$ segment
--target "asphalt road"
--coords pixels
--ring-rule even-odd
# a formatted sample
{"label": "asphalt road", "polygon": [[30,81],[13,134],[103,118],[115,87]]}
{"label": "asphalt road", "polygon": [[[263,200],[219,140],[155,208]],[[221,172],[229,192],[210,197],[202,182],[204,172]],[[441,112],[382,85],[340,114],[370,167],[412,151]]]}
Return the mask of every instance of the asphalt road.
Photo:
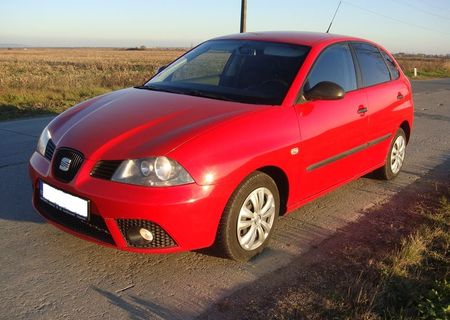
{"label": "asphalt road", "polygon": [[238,263],[218,258],[199,252],[191,252],[167,255],[141,255],[123,252],[95,245],[62,232],[48,224],[34,212],[30,202],[31,188],[27,172],[27,162],[34,149],[38,135],[51,118],[41,118],[4,122],[0,122],[0,228],[1,232],[0,253],[0,319],[95,319],[101,317],[107,319],[150,319],[154,318],[189,319],[201,314],[214,302],[242,288],[263,276],[275,271],[306,252],[313,246],[317,246],[336,231],[363,216],[366,209],[392,198],[402,189],[450,158],[450,79],[415,82],[416,121],[413,136],[407,151],[407,158],[403,173],[394,181],[388,183],[363,177],[305,206],[280,220],[276,233],[268,249],[259,257],[248,263]]}

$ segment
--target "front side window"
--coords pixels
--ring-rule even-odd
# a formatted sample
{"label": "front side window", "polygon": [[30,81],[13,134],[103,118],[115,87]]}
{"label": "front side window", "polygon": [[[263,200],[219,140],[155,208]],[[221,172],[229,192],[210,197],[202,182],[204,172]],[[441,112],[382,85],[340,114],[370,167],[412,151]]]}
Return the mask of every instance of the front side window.
{"label": "front side window", "polygon": [[355,43],[351,45],[354,47],[359,64],[363,83],[363,86],[366,87],[389,81],[390,79],[390,73],[382,56],[377,48],[367,43]]}
{"label": "front side window", "polygon": [[326,81],[333,82],[341,86],[346,92],[354,90],[357,88],[357,84],[354,64],[350,49],[347,43],[339,43],[329,47],[322,53],[320,55],[311,70],[305,83],[303,90],[307,91],[320,82]]}
{"label": "front side window", "polygon": [[150,80],[142,88],[217,99],[248,103],[272,105],[280,105],[284,98],[305,58],[309,51],[309,47],[297,45],[259,41],[237,40],[213,40],[204,43],[177,60]]}

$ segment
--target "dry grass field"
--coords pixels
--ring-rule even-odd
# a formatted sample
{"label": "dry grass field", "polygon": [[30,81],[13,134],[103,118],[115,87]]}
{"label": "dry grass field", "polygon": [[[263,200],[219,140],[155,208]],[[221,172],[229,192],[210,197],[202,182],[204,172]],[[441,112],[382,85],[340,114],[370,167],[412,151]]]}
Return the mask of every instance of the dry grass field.
{"label": "dry grass field", "polygon": [[152,49],[139,51],[119,49],[17,49],[11,50],[0,49],[0,120],[39,114],[58,113],[83,100],[116,89],[142,84],[156,72],[159,67],[166,64],[183,53],[183,49]]}
{"label": "dry grass field", "polygon": [[[141,84],[153,75],[159,67],[166,64],[183,53],[184,49],[158,49],[136,50],[114,49],[67,49],[0,49],[0,120],[41,114],[58,113],[79,102],[89,98],[109,91]],[[450,77],[450,63],[449,59],[402,56],[397,58],[406,74],[412,77],[413,67],[419,68],[419,78]]]}
{"label": "dry grass field", "polygon": [[404,56],[400,57],[396,57],[398,62],[407,76],[413,77],[413,71],[416,67],[418,71],[418,79],[439,78],[450,77],[450,59],[446,58],[437,58],[410,56]]}

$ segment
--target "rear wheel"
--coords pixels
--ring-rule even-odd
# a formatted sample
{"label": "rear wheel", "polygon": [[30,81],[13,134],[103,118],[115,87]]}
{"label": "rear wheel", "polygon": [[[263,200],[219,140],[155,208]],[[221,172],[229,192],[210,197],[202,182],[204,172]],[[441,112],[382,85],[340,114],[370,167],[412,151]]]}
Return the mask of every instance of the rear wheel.
{"label": "rear wheel", "polygon": [[376,170],[375,173],[381,178],[387,180],[393,179],[398,175],[402,168],[404,161],[405,157],[406,145],[406,137],[404,131],[400,128],[397,132],[392,142],[389,150],[387,156],[386,162],[384,166]]}
{"label": "rear wheel", "polygon": [[225,209],[220,223],[215,245],[220,254],[229,258],[239,261],[247,261],[254,256],[260,253],[268,243],[273,231],[279,212],[280,204],[279,193],[276,185],[271,177],[261,172],[255,172],[240,184],[231,197]]}

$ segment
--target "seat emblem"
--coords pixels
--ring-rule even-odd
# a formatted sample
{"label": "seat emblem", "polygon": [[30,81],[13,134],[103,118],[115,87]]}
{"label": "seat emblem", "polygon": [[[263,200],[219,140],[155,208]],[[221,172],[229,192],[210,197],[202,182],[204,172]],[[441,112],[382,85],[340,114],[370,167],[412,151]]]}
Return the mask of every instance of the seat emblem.
{"label": "seat emblem", "polygon": [[63,157],[61,160],[59,167],[60,170],[66,172],[69,170],[72,159],[66,158],[68,157]]}

